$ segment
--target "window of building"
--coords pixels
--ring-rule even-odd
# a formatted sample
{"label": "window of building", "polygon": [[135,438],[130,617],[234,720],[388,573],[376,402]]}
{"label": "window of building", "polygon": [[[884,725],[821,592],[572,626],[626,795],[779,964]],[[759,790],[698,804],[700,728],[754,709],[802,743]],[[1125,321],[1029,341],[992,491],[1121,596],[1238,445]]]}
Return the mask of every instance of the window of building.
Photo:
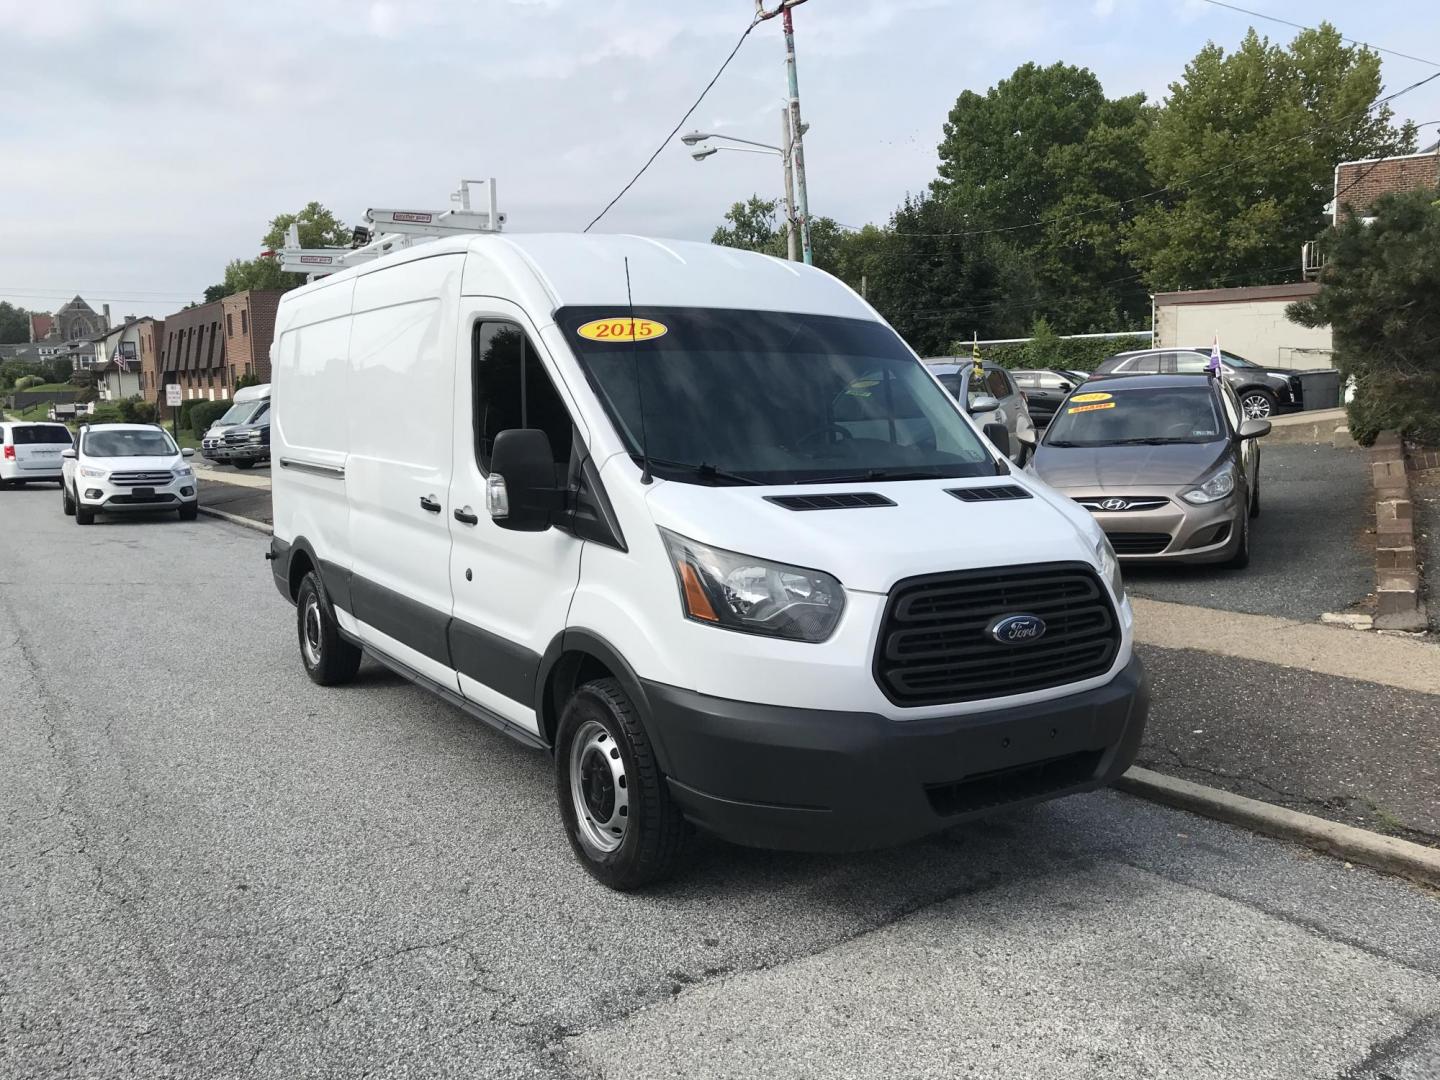
{"label": "window of building", "polygon": [[248,333],[248,324],[247,311],[243,308],[240,313],[241,319],[241,333],[243,335]]}
{"label": "window of building", "polygon": [[225,316],[227,336],[233,337],[234,335],[233,319],[232,314],[227,312]]}
{"label": "window of building", "polygon": [[501,431],[530,427],[546,431],[556,463],[565,466],[569,461],[574,430],[568,412],[524,331],[516,324],[498,321],[477,323],[474,331],[473,348],[474,423],[477,460],[482,471],[488,474],[495,438]]}
{"label": "window of building", "polygon": [[208,368],[213,362],[214,356],[215,338],[218,332],[218,321],[211,323],[211,332],[209,338],[209,346],[206,358],[206,364]]}

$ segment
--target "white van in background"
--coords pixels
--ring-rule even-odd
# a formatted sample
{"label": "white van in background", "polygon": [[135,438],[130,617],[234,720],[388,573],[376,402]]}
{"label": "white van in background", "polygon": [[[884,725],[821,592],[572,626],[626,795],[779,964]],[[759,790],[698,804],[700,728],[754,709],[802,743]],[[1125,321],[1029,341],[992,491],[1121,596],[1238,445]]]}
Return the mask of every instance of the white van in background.
{"label": "white van in background", "polygon": [[1132,614],[1112,551],[1090,514],[1010,466],[900,338],[850,289],[821,271],[723,247],[616,236],[481,236],[433,241],[290,291],[280,301],[273,351],[273,568],[278,589],[296,605],[300,659],[316,683],[339,684],[355,676],[363,652],[524,743],[553,752],[560,812],[576,855],[595,877],[631,889],[671,872],[690,824],[738,843],[786,849],[851,850],[911,840],[987,811],[1099,787],[1131,765],[1147,715],[1148,685],[1132,647]]}
{"label": "white van in background", "polygon": [[232,405],[225,413],[213,422],[202,438],[201,453],[206,459],[218,464],[231,464],[244,469],[269,458],[269,414],[271,391],[270,383],[241,388],[235,392]]}

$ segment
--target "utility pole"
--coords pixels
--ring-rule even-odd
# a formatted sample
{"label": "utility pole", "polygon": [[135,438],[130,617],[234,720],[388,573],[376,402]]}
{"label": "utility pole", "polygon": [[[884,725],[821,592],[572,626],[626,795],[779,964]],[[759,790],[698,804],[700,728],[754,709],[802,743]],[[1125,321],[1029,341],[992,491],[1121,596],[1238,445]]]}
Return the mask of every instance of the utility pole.
{"label": "utility pole", "polygon": [[813,264],[813,256],[808,209],[808,199],[803,146],[803,129],[799,97],[792,9],[806,0],[783,0],[774,11],[765,12],[762,0],[757,0],[757,22],[781,16],[786,48],[786,60],[789,95],[789,118],[791,155],[799,202],[799,220],[803,261],[808,265]]}
{"label": "utility pole", "polygon": [[798,261],[799,257],[798,245],[799,237],[796,226],[796,218],[794,176],[792,165],[793,140],[790,127],[790,115],[788,107],[781,109],[784,182],[784,188],[786,211],[787,257],[789,261]]}

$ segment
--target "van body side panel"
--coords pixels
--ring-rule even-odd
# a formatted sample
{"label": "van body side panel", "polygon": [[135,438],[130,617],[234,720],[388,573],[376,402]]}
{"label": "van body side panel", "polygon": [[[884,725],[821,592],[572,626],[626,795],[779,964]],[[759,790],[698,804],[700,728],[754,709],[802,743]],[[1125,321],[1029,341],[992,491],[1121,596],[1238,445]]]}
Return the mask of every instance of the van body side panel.
{"label": "van body side panel", "polygon": [[445,636],[452,605],[449,581],[451,437],[454,343],[462,256],[457,254],[410,261],[357,276],[350,338],[348,392],[344,401],[331,404],[345,414],[349,443],[345,482],[350,506],[351,594],[361,639],[387,652],[398,642],[408,650],[402,660],[441,685],[458,690]]}
{"label": "van body side panel", "polygon": [[345,475],[348,441],[344,405],[347,396],[350,314],[355,282],[348,280],[283,298],[277,316],[277,337],[272,347],[271,430],[273,519],[275,535],[288,542],[303,538],[319,560],[333,564],[342,575],[350,572],[349,515]]}

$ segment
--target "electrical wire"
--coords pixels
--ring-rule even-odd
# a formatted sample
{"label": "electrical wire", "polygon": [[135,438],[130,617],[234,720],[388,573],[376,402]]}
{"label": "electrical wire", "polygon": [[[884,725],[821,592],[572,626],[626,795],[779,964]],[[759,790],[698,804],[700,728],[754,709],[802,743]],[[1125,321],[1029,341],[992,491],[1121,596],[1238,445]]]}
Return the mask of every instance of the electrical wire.
{"label": "electrical wire", "polygon": [[[1377,166],[1392,158],[1376,158],[1368,167],[1346,186],[1335,193],[1333,205],[1338,213],[1340,200],[1347,193],[1366,178]],[[1416,125],[1417,130],[1426,126],[1440,124],[1440,121],[1429,121]]]}
{"label": "electrical wire", "polygon": [[758,16],[746,28],[725,60],[694,102],[637,173],[581,232],[588,233],[624,196],[644,174],[700,105],[739,51],[750,34],[761,20]]}
{"label": "electrical wire", "polygon": [[[1204,2],[1239,13],[1273,22],[1302,30],[1316,30],[1317,28],[1294,22],[1234,5],[1223,0],[1204,0]],[[1440,62],[1407,54],[1341,35],[1341,39],[1352,44],[1359,45],[1378,53],[1383,53],[1440,68]]]}

